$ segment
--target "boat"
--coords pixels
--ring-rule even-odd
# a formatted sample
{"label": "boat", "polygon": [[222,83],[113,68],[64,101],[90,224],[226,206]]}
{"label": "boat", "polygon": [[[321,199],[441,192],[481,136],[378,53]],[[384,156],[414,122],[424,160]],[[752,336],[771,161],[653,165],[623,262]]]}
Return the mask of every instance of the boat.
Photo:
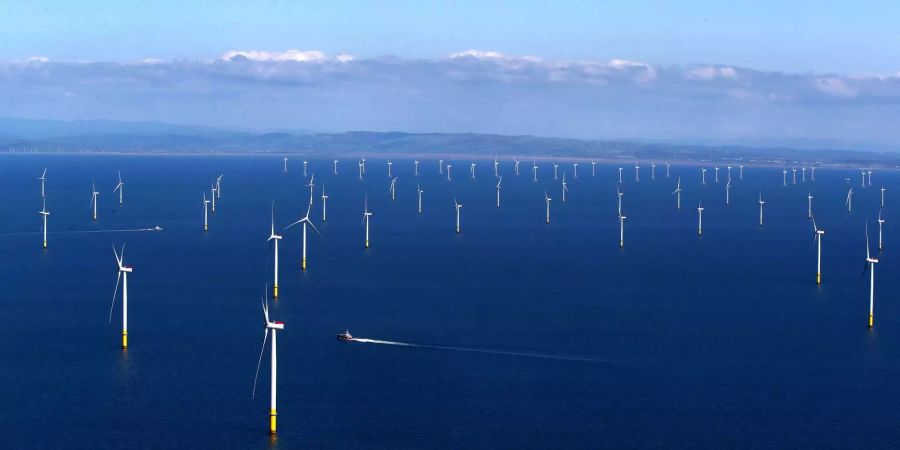
{"label": "boat", "polygon": [[161,226],[157,225],[152,229],[155,231],[161,231],[164,229]]}
{"label": "boat", "polygon": [[349,332],[347,329],[347,331],[337,334],[337,339],[342,340],[349,341],[353,340],[353,337]]}

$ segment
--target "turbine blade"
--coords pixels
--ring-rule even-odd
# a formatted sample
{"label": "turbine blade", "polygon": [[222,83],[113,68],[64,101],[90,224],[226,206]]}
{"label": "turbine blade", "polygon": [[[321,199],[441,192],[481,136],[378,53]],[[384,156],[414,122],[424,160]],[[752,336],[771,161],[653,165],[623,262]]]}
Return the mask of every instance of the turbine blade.
{"label": "turbine blade", "polygon": [[304,222],[310,225],[316,233],[320,236],[322,236],[322,235],[312,222],[307,219]]}
{"label": "turbine blade", "polygon": [[115,286],[114,293],[110,310],[109,315],[109,323],[111,323],[111,318],[117,296],[117,291],[122,272],[120,271],[119,270],[117,277],[116,285]]}
{"label": "turbine blade", "polygon": [[259,370],[261,365],[261,361],[264,354],[269,329],[266,327],[264,334],[264,340],[261,349],[260,355],[258,359],[258,362],[254,379],[253,387],[251,395],[251,398],[255,398],[255,391],[258,379]]}

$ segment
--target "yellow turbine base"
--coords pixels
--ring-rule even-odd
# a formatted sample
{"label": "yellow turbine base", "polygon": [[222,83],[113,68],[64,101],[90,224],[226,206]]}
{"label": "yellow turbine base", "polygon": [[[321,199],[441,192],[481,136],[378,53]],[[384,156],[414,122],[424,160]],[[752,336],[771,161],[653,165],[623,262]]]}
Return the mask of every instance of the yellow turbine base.
{"label": "yellow turbine base", "polygon": [[204,226],[204,230],[205,232],[208,231],[208,225],[205,224]]}
{"label": "yellow turbine base", "polygon": [[127,331],[123,331],[122,336],[122,347],[123,349],[127,349],[128,345],[127,341],[128,341],[127,335]]}
{"label": "yellow turbine base", "polygon": [[276,421],[277,415],[276,410],[272,409],[271,411],[270,409],[270,434],[275,434],[276,432]]}
{"label": "yellow turbine base", "polygon": [[622,248],[624,247],[624,241],[620,241],[619,245],[620,243],[619,247]]}
{"label": "yellow turbine base", "polygon": [[702,230],[698,230],[698,236],[702,236]]}
{"label": "yellow turbine base", "polygon": [[873,315],[870,314],[869,317],[868,323],[868,327],[871,328],[873,327]]}
{"label": "yellow turbine base", "polygon": [[369,242],[367,239],[365,242],[365,248],[369,248]]}
{"label": "yellow turbine base", "polygon": [[91,216],[94,218],[92,219],[96,221],[97,220],[97,216],[95,215]]}
{"label": "yellow turbine base", "polygon": [[302,259],[302,261],[301,266],[302,270],[306,270],[307,266],[307,261],[306,259]]}
{"label": "yellow turbine base", "polygon": [[273,296],[274,298],[278,298],[278,287],[276,284],[273,289]]}
{"label": "yellow turbine base", "polygon": [[46,239],[44,242],[43,240],[43,248],[46,249],[48,247]]}
{"label": "yellow turbine base", "polygon": [[821,284],[821,274],[819,273],[817,273],[817,284]]}

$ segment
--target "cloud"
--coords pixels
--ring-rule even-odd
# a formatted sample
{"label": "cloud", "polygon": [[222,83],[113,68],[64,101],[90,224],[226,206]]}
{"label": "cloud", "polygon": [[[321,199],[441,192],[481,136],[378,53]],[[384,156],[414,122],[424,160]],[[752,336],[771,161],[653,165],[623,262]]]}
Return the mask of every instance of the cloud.
{"label": "cloud", "polygon": [[625,59],[599,60],[564,60],[504,54],[496,51],[471,49],[432,59],[407,59],[396,57],[359,58],[346,54],[329,55],[319,50],[232,50],[213,60],[146,60],[136,63],[51,61],[45,58],[0,63],[0,115],[63,119],[98,118],[178,122],[225,126],[346,130],[352,129],[462,132],[466,131],[559,136],[655,139],[707,138],[740,139],[753,137],[875,139],[900,144],[900,131],[893,131],[900,118],[900,79],[896,74],[884,75],[787,74],[721,65],[663,66]]}

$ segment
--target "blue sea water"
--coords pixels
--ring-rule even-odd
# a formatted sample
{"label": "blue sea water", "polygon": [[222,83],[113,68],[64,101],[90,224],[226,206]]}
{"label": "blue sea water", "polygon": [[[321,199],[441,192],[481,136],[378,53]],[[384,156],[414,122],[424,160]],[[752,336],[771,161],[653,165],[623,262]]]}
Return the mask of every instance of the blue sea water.
{"label": "blue sea water", "polygon": [[[725,168],[715,184],[711,164],[704,187],[696,166],[674,165],[667,180],[661,163],[653,181],[646,163],[636,184],[631,163],[624,165],[625,248],[618,249],[617,164],[580,165],[577,180],[564,163],[570,190],[565,205],[550,162],[539,162],[539,183],[532,182],[529,161],[515,177],[511,160],[502,161],[502,206],[498,209],[490,161],[480,161],[475,180],[467,176],[468,160],[454,160],[453,181],[438,173],[438,161],[425,159],[416,178],[411,160],[393,160],[399,196],[391,201],[386,161],[369,158],[365,180],[358,180],[356,160],[343,158],[334,176],[330,157],[310,160],[317,186],[311,217],[322,235],[309,235],[309,269],[300,271],[300,232],[296,227],[282,232],[280,298],[270,302],[270,318],[286,323],[278,338],[278,436],[268,437],[268,353],[263,359],[256,399],[250,394],[263,334],[260,296],[272,280],[272,255],[267,241],[272,200],[279,229],[305,214],[308,191],[298,156],[283,174],[281,157],[7,155],[0,158],[0,265],[0,448],[808,448],[889,448],[896,445],[900,418],[900,318],[895,195],[900,195],[899,173],[875,170],[872,188],[860,188],[856,169],[818,169],[815,181],[782,187],[781,167],[746,167],[741,181],[734,167],[731,205],[725,205]],[[868,277],[863,278],[866,218],[875,252],[880,185],[887,187],[885,246],[876,269],[875,328],[867,329]],[[120,350],[121,303],[108,318],[117,271],[112,246],[125,243],[125,262],[135,268],[129,279],[129,350]],[[813,192],[817,224],[824,229],[822,286],[816,286],[812,224],[807,218],[807,192]],[[222,193],[206,234],[202,230],[202,195],[222,173]],[[39,175],[46,166],[50,248],[41,249]],[[366,194],[372,212],[372,248],[363,248],[362,209]],[[98,222],[90,220],[91,180],[101,190]],[[360,338],[416,345],[337,341],[335,334],[347,329]],[[120,169],[125,183],[125,206],[118,206],[113,190]],[[454,198],[462,202],[462,233],[455,234]],[[671,193],[679,175],[684,189],[680,212]],[[328,222],[321,223],[321,185],[328,191]],[[551,225],[544,224],[544,191],[552,197]],[[845,207],[848,176],[855,192],[852,214]],[[758,193],[766,199],[764,227],[758,227]],[[416,183],[424,190],[424,214],[416,213]],[[697,237],[697,203],[703,203],[703,237]],[[106,232],[157,226],[162,232]]]}

